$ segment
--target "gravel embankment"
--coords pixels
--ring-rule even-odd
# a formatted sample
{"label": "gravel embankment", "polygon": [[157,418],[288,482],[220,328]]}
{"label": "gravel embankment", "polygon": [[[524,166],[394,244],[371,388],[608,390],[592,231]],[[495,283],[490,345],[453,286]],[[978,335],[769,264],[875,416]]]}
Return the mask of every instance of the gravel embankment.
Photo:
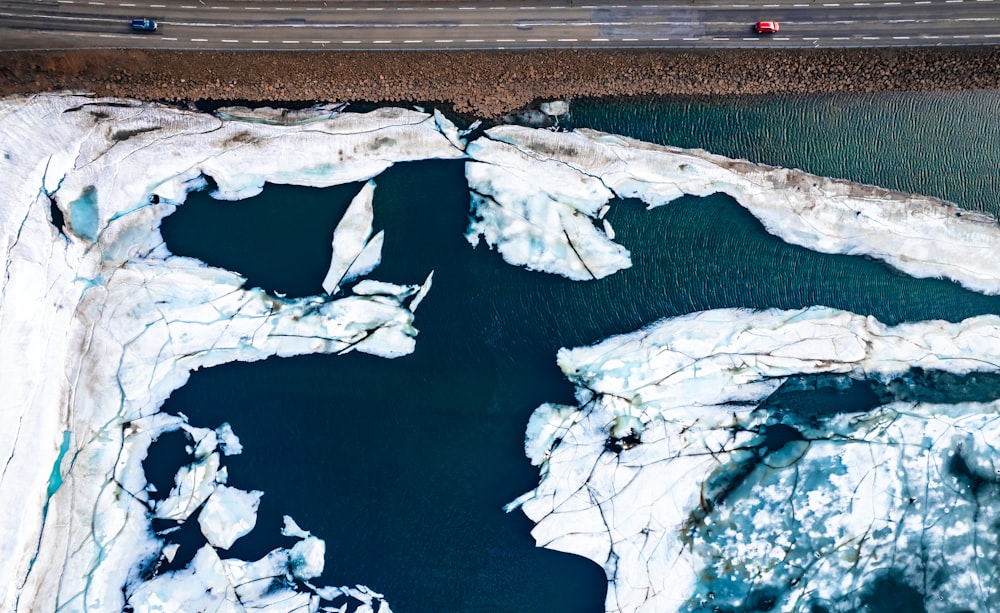
{"label": "gravel embankment", "polygon": [[439,102],[466,116],[492,118],[542,99],[662,95],[740,95],[986,89],[1000,89],[1000,47],[975,47],[826,50],[599,51],[593,50],[461,52],[224,52],[115,50],[0,53],[0,96],[69,89],[91,91],[104,95],[173,102],[196,101],[269,101],[287,104],[318,101]]}

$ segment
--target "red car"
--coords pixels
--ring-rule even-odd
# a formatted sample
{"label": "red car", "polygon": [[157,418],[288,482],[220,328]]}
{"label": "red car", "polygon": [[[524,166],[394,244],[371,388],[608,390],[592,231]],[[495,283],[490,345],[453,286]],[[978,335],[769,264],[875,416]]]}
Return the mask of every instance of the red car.
{"label": "red car", "polygon": [[754,30],[758,33],[763,34],[767,34],[776,33],[780,31],[780,27],[778,22],[768,21],[761,21],[754,24]]}

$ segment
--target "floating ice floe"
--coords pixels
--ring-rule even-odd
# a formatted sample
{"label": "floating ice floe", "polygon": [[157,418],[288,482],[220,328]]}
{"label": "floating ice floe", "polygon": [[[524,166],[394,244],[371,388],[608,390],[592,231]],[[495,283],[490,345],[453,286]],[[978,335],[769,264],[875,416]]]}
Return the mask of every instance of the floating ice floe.
{"label": "floating ice floe", "polygon": [[651,207],[667,204],[683,195],[705,196],[719,192],[729,195],[761,221],[767,230],[785,241],[820,252],[871,256],[911,276],[947,278],[977,292],[1000,294],[1000,260],[992,256],[1000,236],[1000,228],[994,219],[937,199],[817,176],[802,171],[760,165],[695,150],[654,145],[625,137],[588,130],[555,132],[510,126],[494,127],[467,146],[467,172],[475,217],[466,235],[474,245],[482,238],[511,263],[583,280],[602,277],[630,266],[629,252],[613,241],[613,231],[603,218],[604,206],[611,198],[638,198]]}
{"label": "floating ice floe", "polygon": [[[266,182],[321,186],[367,181],[398,161],[465,156],[445,118],[401,109],[382,109],[358,115],[330,107],[294,113],[232,109],[218,116],[135,102],[70,95],[49,95],[0,100],[0,234],[6,275],[0,298],[0,365],[9,376],[0,392],[0,505],[9,521],[0,522],[0,610],[122,610],[125,584],[136,586],[137,573],[159,557],[165,544],[149,530],[152,514],[182,522],[201,508],[216,518],[239,515],[238,523],[249,524],[248,506],[213,498],[226,478],[216,446],[221,436],[223,453],[237,453],[239,441],[223,430],[210,434],[212,451],[195,450],[195,463],[182,471],[167,499],[154,505],[140,464],[151,440],[177,422],[155,418],[164,399],[196,369],[232,361],[320,352],[362,351],[390,358],[412,352],[416,332],[407,302],[426,293],[420,285],[390,287],[334,300],[326,295],[287,300],[245,286],[240,275],[168,253],[158,230],[161,218],[171,213],[190,191],[214,182],[216,198],[238,199],[259,193]],[[211,594],[232,594],[233,573],[271,573],[275,562],[269,559],[244,567],[242,561],[221,560],[211,547],[196,559]],[[243,529],[223,536],[216,521],[202,523],[221,547]],[[174,610],[198,610],[194,600],[171,604]],[[317,548],[295,553],[312,561]],[[313,593],[302,596],[307,604],[317,599]],[[272,597],[261,593],[243,602]]]}
{"label": "floating ice floe", "polygon": [[219,484],[207,499],[199,515],[198,520],[202,533],[213,547],[228,549],[241,537],[247,535],[256,526],[256,515],[263,492],[255,491],[249,492]]}
{"label": "floating ice floe", "polygon": [[331,264],[322,285],[327,294],[336,294],[340,289],[340,285],[370,273],[380,263],[383,240],[382,231],[371,238],[374,211],[372,207],[375,183],[369,180],[351,202],[343,217],[336,227],[333,235]]}
{"label": "floating ice floe", "polygon": [[[123,588],[126,609],[143,612],[236,611],[263,609],[275,611],[317,610],[322,599],[342,599],[344,608],[352,598],[353,605],[362,609],[372,604],[373,598],[356,599],[346,588],[318,587],[306,583],[307,590],[300,589],[297,584],[321,576],[325,565],[325,542],[299,527],[291,517],[285,516],[281,535],[299,539],[291,548],[276,548],[256,562],[224,557],[219,549],[228,549],[240,538],[255,529],[257,508],[263,492],[242,490],[224,485],[226,470],[224,466],[215,473],[224,477],[203,480],[200,488],[183,488],[190,492],[204,489],[206,493],[198,498],[180,495],[177,487],[157,506],[157,517],[183,523],[188,520],[193,512],[198,512],[198,524],[207,542],[198,549],[190,563],[180,570],[160,571],[160,564],[173,562],[179,548],[177,542],[164,545],[150,578],[147,571],[133,574]],[[159,414],[143,420],[151,422],[144,427],[133,421],[130,437],[141,437],[147,446],[149,440],[171,429],[181,428],[198,441],[196,446],[188,448],[194,461],[192,465],[182,467],[175,479],[179,485],[208,457],[213,457],[217,466],[219,456],[215,452],[216,432],[223,431],[229,444],[235,436],[226,423],[215,431],[193,427],[171,416]],[[192,510],[183,514],[159,513],[160,509],[170,505],[179,497],[186,502],[183,508]],[[168,538],[177,527],[161,530],[159,534]]]}
{"label": "floating ice floe", "polygon": [[567,114],[569,112],[570,108],[569,102],[564,100],[554,100],[552,101],[544,102],[540,104],[539,108],[541,112],[551,116],[559,116]]}
{"label": "floating ice floe", "polygon": [[899,381],[913,369],[957,374],[996,370],[1000,360],[1000,316],[983,316],[956,323],[933,321],[887,327],[872,318],[815,306],[806,310],[753,312],[728,309],[677,317],[590,347],[559,351],[559,366],[576,387],[579,406],[542,405],[531,418],[525,451],[542,472],[539,486],[510,505],[521,508],[536,524],[532,534],[540,546],[584,556],[603,566],[609,580],[607,611],[857,611],[887,589],[917,593],[928,611],[989,611],[1000,607],[1000,537],[995,528],[1000,519],[1000,402],[940,404],[892,400],[864,411],[828,409],[780,411],[761,403],[795,375],[838,375],[848,380]]}
{"label": "floating ice floe", "polygon": [[219,443],[219,447],[226,456],[242,454],[243,447],[238,437],[236,436],[228,422],[225,422],[215,430]]}
{"label": "floating ice floe", "polygon": [[185,570],[162,574],[142,584],[130,595],[129,603],[134,613],[188,613],[194,611],[209,611],[240,612],[254,610],[281,611],[317,611],[320,603],[320,595],[296,590],[293,582],[288,580],[289,554],[287,550],[279,549],[271,552],[259,560],[252,562],[234,559],[223,559],[214,548],[206,544],[196,554]]}

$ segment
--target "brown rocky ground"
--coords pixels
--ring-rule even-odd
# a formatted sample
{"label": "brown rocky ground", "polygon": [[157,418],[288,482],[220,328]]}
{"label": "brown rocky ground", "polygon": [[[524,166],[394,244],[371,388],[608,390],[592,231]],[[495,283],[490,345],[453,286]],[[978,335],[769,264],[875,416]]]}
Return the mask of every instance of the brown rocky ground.
{"label": "brown rocky ground", "polygon": [[825,50],[600,51],[596,50],[456,52],[233,52],[110,50],[0,53],[0,96],[69,89],[93,91],[99,94],[172,102],[197,101],[268,101],[289,103],[319,101],[442,102],[463,115],[490,118],[527,105],[538,99],[660,95],[752,95],[756,94],[1000,89],[1000,47],[976,47]]}

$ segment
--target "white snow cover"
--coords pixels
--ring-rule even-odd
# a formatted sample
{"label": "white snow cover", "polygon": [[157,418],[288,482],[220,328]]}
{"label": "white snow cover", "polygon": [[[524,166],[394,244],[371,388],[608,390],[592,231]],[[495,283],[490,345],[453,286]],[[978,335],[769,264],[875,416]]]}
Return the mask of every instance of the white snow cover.
{"label": "white snow cover", "polygon": [[795,170],[760,165],[711,154],[704,151],[654,145],[621,136],[582,129],[572,132],[555,132],[500,125],[468,145],[467,175],[473,194],[474,219],[466,234],[474,246],[482,237],[511,263],[583,280],[599,278],[630,266],[629,252],[614,242],[610,226],[598,227],[603,205],[612,197],[637,198],[654,208],[686,194],[704,196],[719,192],[728,194],[760,220],[769,232],[791,243],[821,252],[871,256],[914,277],[948,278],[970,289],[989,294],[1000,294],[1000,261],[993,256],[1000,229],[994,219],[961,209],[941,200],[822,177]]}
{"label": "white snow cover", "polygon": [[[320,352],[362,351],[391,358],[413,351],[415,330],[407,302],[420,292],[419,284],[335,300],[323,295],[288,301],[245,286],[240,275],[168,253],[158,232],[159,221],[211,176],[220,198],[239,199],[258,193],[266,182],[321,186],[368,180],[400,160],[461,157],[464,153],[442,132],[446,119],[403,109],[382,109],[365,114],[341,113],[331,107],[289,115],[245,110],[229,118],[134,102],[65,94],[0,100],[0,235],[5,273],[0,302],[0,367],[8,375],[0,391],[0,501],[5,517],[0,530],[0,611],[122,610],[124,586],[141,565],[157,558],[163,543],[150,532],[150,504],[141,464],[150,440],[169,425],[151,420],[169,392],[184,384],[192,370],[232,361]],[[222,431],[211,435],[211,452],[198,456],[195,466],[178,477],[177,494],[157,509],[159,516],[186,517],[224,480],[215,446],[222,435],[227,453],[239,445]],[[206,550],[198,563],[216,575],[215,591],[242,561],[219,561],[215,550]],[[198,610],[172,601],[169,610]],[[57,228],[54,211],[60,212],[65,224]]]}
{"label": "white snow cover", "polygon": [[[832,373],[886,381],[913,368],[951,372],[995,371],[1000,363],[1000,316],[983,316],[956,323],[929,321],[888,327],[872,318],[815,306],[797,311],[716,310],[665,320],[640,331],[608,339],[594,346],[558,352],[560,368],[577,387],[578,407],[542,405],[530,419],[525,450],[543,476],[538,487],[514,502],[537,524],[532,533],[540,546],[585,556],[603,566],[609,579],[607,611],[775,610],[809,612],[812,605],[838,603],[834,610],[860,610],[864,591],[892,571],[925,594],[927,611],[994,610],[1000,602],[1000,544],[994,527],[1000,518],[1000,488],[996,487],[996,441],[1000,434],[1000,403],[933,405],[895,402],[864,413],[837,413],[807,417],[754,408],[791,375]],[[774,436],[791,433],[786,444],[774,443]],[[771,601],[773,608],[753,608]]]}

